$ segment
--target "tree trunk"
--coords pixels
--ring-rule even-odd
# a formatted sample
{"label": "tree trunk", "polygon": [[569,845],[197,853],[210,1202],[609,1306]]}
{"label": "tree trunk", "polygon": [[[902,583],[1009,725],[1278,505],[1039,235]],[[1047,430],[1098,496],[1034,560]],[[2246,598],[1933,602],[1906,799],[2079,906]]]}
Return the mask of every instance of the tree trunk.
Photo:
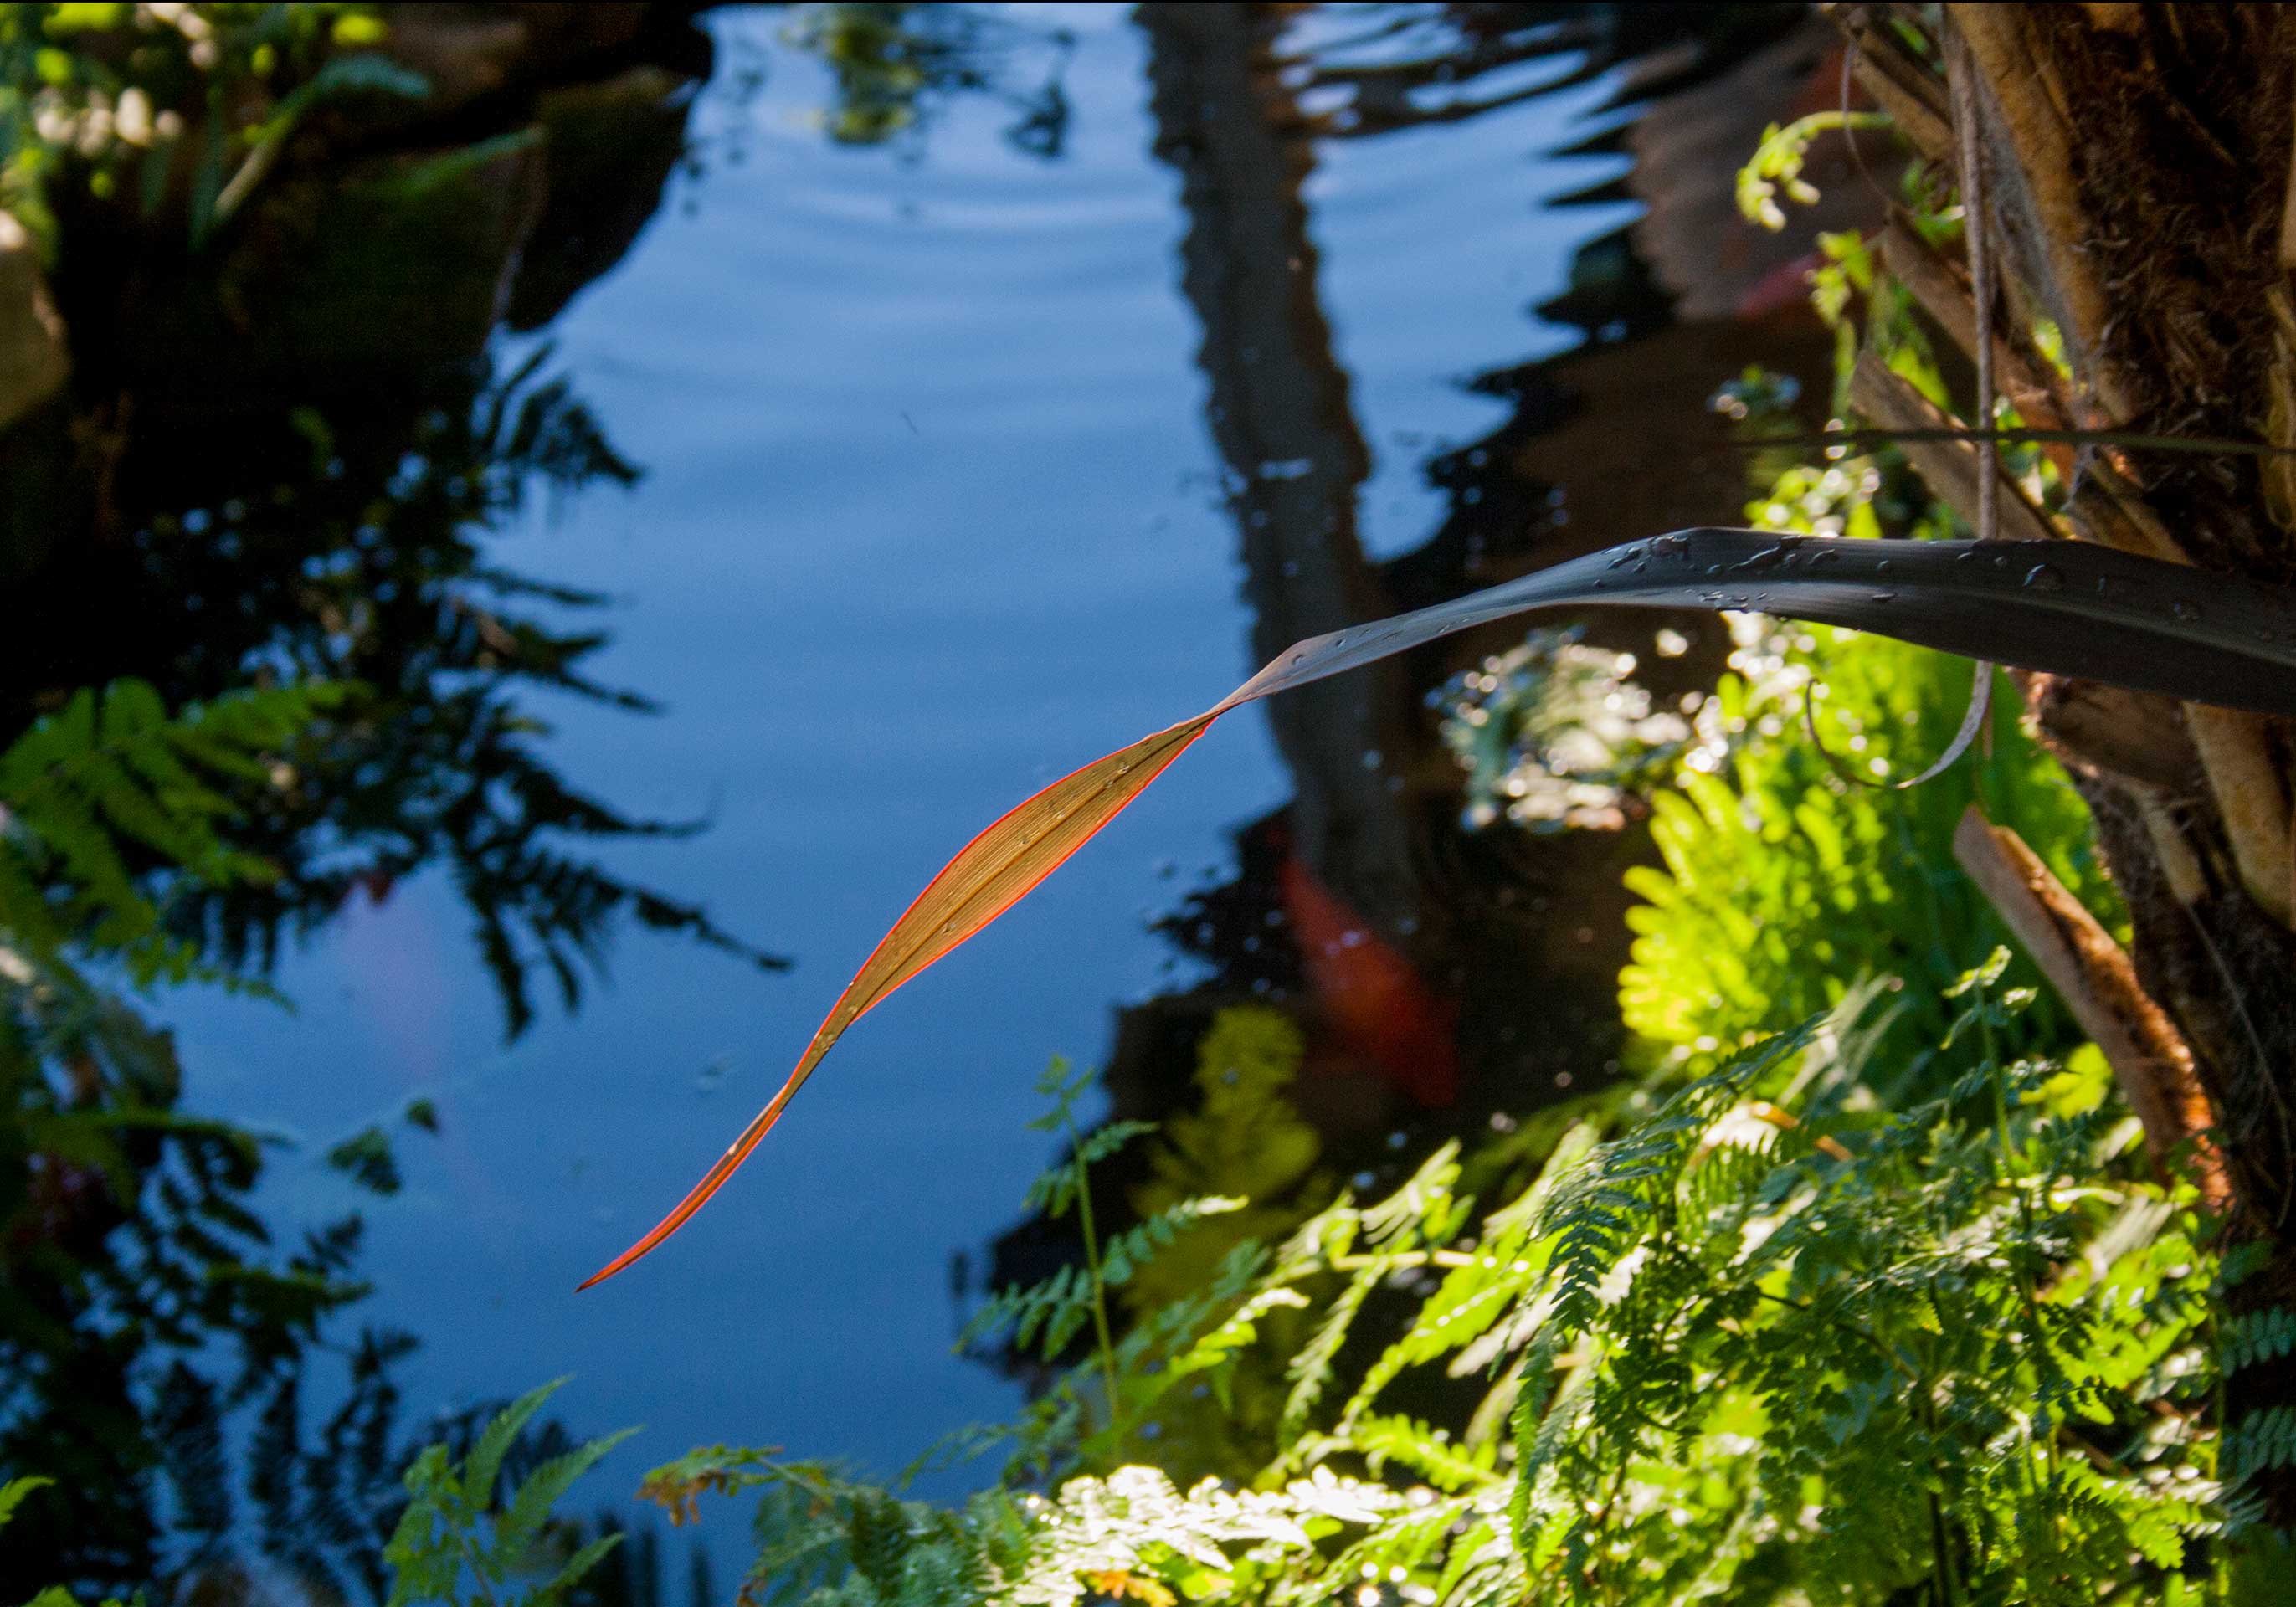
{"label": "tree trunk", "polygon": [[[1857,47],[1859,75],[1922,156],[1986,197],[1981,241],[1997,291],[1992,315],[1997,389],[2031,423],[2296,446],[2296,209],[2292,209],[2292,72],[2296,72],[2296,12],[2269,5],[1947,5],[1939,39],[1928,6],[1841,5],[1833,16]],[[2131,912],[2137,976],[2185,1037],[2209,1100],[2232,1194],[2228,1239],[2264,1246],[2263,1267],[2230,1291],[2234,1312],[2296,1305],[2296,943],[2292,932],[2290,734],[2286,723],[2033,677],[2028,701],[2095,810],[2102,848]],[[2296,581],[2296,457],[2100,447],[2064,455],[2074,485],[2069,535],[2278,584]],[[1886,243],[1889,265],[1948,333],[1973,347],[1967,281],[1901,230]],[[2226,1382],[2226,1430],[2234,1441],[2266,1412],[2296,1406],[2296,1357],[2236,1372]],[[2296,1529],[2296,1467],[2260,1468],[2251,1488],[2273,1529]],[[2034,357],[2043,323],[2061,332],[2071,380]],[[1960,172],[1961,134],[1973,127],[1978,173]],[[1925,55],[1906,41],[1902,23],[1921,28],[1933,46]],[[1864,410],[1890,411],[1868,388]]]}

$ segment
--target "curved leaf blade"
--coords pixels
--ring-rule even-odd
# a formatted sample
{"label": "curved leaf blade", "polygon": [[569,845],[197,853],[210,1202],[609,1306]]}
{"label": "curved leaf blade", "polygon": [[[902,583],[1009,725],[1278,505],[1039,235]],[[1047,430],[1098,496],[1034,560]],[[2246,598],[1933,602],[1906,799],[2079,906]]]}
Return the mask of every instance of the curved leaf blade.
{"label": "curved leaf blade", "polygon": [[1206,713],[1130,744],[1055,781],[982,831],[941,871],[888,932],[838,999],[783,1085],[683,1201],[653,1229],[580,1285],[583,1290],[611,1277],[659,1245],[695,1213],[757,1147],[827,1052],[855,1021],[894,991],[997,918],[1090,840],[1209,727],[1216,715]]}
{"label": "curved leaf blade", "polygon": [[1752,611],[1865,630],[1981,660],[2267,714],[2296,717],[2296,608],[2286,593],[2250,581],[2070,541],[1905,542],[1808,537],[1755,530],[1698,528],[1610,548],[1442,604],[1296,643],[1210,709],[1113,752],[1052,783],[981,832],[927,887],[865,962],[776,1095],[662,1222],[579,1286],[586,1289],[625,1269],[676,1232],[746,1160],[831,1047],[869,1009],[1002,914],[1077,851],[1212,724],[1232,709],[1499,619],[1552,607],[1675,607]]}
{"label": "curved leaf blade", "polygon": [[1969,657],[2263,713],[2296,717],[2296,603],[2286,592],[2255,582],[2071,541],[1875,541],[1784,535],[1756,530],[1694,529],[1610,548],[1440,605],[1294,644],[1221,703],[1220,710],[1358,666],[1478,624],[1545,607],[1673,607],[1750,611],[1857,628]]}

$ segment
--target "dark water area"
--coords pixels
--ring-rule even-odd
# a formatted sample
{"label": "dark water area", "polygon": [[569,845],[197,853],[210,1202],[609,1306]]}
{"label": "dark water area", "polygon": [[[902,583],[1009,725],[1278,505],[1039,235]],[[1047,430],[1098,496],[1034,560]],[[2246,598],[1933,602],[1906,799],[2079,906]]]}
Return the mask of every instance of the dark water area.
{"label": "dark water area", "polygon": [[[330,1317],[298,1406],[314,1433],[350,1390],[359,1327],[400,1331],[385,1437],[418,1444],[434,1418],[572,1374],[552,1407],[578,1434],[644,1423],[585,1490],[614,1505],[651,1464],[716,1440],[897,1470],[943,1432],[1015,1411],[1026,1377],[953,1342],[985,1286],[1043,1272],[1068,1250],[1019,1209],[1048,1152],[1031,1083],[1054,1054],[1105,1066],[1111,1110],[1153,1118],[1189,1098],[1196,1046],[1221,1009],[1259,1004],[1303,1032],[1296,1097],[1338,1176],[1390,1177],[1446,1136],[1489,1130],[1615,1070],[1630,829],[1549,837],[1462,825],[1462,783],[1428,694],[1521,633],[1473,635],[1293,694],[1226,722],[1025,906],[903,991],[850,1036],[740,1178],[670,1246],[599,1290],[573,1287],[673,1203],[770,1093],[874,940],[951,852],[1026,792],[1109,749],[1206,706],[1290,640],[1462,593],[1612,540],[1740,515],[1744,473],[1706,398],[1754,361],[1822,381],[1828,338],[1796,314],[1793,250],[1731,220],[1729,178],[1766,124],[1826,102],[1839,62],[1793,6],[726,7],[671,26],[613,93],[558,102],[545,174],[472,111],[461,168],[424,170],[443,212],[311,184],[219,283],[127,241],[86,246],[55,272],[77,362],[69,399],[0,441],[10,495],[0,616],[0,707],[12,733],[75,688],[138,676],[174,704],[298,673],[365,680],[388,705],[255,823],[288,876],[276,889],[179,900],[177,927],[292,1002],[162,986],[133,1006],[172,1036],[183,1110],[285,1136],[248,1203],[282,1243],[356,1210],[365,1297]],[[1625,615],[1594,635],[1644,657],[1663,695],[1710,678],[1726,644],[1712,622]],[[325,1157],[370,1125],[390,1136],[401,1186],[378,1199]],[[6,1404],[16,1424],[53,1407],[25,1371]],[[722,1578],[742,1555],[731,1514],[712,1543]],[[223,1357],[227,1327],[184,1351]]]}

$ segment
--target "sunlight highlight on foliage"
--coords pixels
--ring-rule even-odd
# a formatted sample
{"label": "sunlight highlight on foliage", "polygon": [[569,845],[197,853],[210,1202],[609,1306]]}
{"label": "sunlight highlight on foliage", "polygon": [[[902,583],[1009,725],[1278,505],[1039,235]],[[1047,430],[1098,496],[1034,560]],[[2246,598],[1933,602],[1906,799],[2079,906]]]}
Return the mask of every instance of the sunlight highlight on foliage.
{"label": "sunlight highlight on foliage", "polygon": [[[1077,1603],[1088,1597],[1471,1607],[1529,1599],[1650,1607],[1702,1599],[1863,1603],[1898,1598],[2076,1604],[2210,1597],[2212,1537],[2244,1522],[2242,1474],[2289,1452],[2268,1423],[2218,1453],[2205,1417],[2218,1368],[2277,1351],[2286,1323],[2251,1323],[2220,1350],[2209,1335],[2211,1260],[2192,1191],[2153,1185],[2104,1081],[2064,1078],[2054,1062],[2000,1056],[2030,996],[2002,985],[2003,954],[1961,979],[1935,1099],[1890,1114],[1874,1098],[1877,1082],[1902,1081],[1869,1021],[1887,991],[1872,988],[1618,1120],[1589,1101],[1529,1181],[1487,1205],[1462,1195],[1463,1156],[1446,1145],[1385,1200],[1342,1196],[1252,1264],[1258,1269],[1140,1316],[1112,1373],[1090,1359],[1062,1377],[1013,1442],[1024,1449],[998,1483],[955,1508],[920,1501],[823,1465],[713,1447],[656,1471],[647,1490],[686,1519],[702,1495],[764,1491],[752,1592],[783,1607]],[[1258,1324],[1292,1305],[1318,1318],[1289,1358],[1292,1405],[1240,1481],[1176,1482],[1169,1439],[1113,1438],[1105,1423],[1170,1420],[1175,1388],[1229,1376],[1267,1341]],[[1063,1288],[1007,1298],[1002,1309],[1077,1298]],[[1406,1402],[1452,1401],[1432,1418]]]}

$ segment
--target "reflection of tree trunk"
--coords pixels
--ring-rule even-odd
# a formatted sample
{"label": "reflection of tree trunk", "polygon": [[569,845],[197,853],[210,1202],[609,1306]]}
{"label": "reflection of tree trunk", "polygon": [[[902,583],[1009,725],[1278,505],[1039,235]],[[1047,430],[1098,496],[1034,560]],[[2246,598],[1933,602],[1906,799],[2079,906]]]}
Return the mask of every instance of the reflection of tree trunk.
{"label": "reflection of tree trunk", "polygon": [[[1296,111],[1271,69],[1274,17],[1263,8],[1233,4],[1147,4],[1138,13],[1150,38],[1158,154],[1180,172],[1189,227],[1183,249],[1184,288],[1204,329],[1199,360],[1211,385],[1208,415],[1227,471],[1247,572],[1245,594],[1255,611],[1251,668],[1300,638],[1381,616],[1394,605],[1357,539],[1356,496],[1370,465],[1315,291],[1316,256],[1299,191],[1312,160]],[[1411,744],[1424,742],[1403,665],[1390,661],[1284,695],[1264,705],[1298,791],[1292,820],[1299,853],[1315,873],[1387,932],[1422,908],[1406,809],[1388,780]]]}
{"label": "reflection of tree trunk", "polygon": [[[1968,87],[1988,193],[1987,242],[2010,292],[2000,299],[2002,383],[2032,418],[2024,391],[2039,385],[2059,414],[2098,427],[2296,443],[2296,237],[2284,201],[2291,136],[2286,63],[2296,52],[2296,17],[2278,6],[1951,7],[1947,13],[1967,47]],[[2211,1101],[2238,1201],[2236,1232],[2272,1247],[2267,1267],[2232,1290],[2235,1309],[2296,1307],[2296,936],[2291,934],[2290,742],[2285,724],[2141,698],[2106,722],[2077,717],[2100,701],[2090,688],[2038,682],[2034,702],[2096,811],[2101,840],[2131,912],[2140,978],[2187,1037]],[[2081,537],[2284,584],[2296,567],[2296,477],[2278,460],[2108,450],[2080,480],[2071,520]],[[1907,52],[1887,15],[1924,25],[1930,8],[1856,6],[1839,13],[1860,41],[1860,70],[1907,138],[1940,166],[1957,167],[1951,96],[1929,61]],[[2296,1356],[2234,1372],[2226,1390],[2229,1432],[2270,1426],[2259,1414],[2296,1407]],[[2257,1470],[2270,1523],[2296,1526],[2296,1466]],[[2046,318],[2062,334],[2075,383],[2031,361],[2033,325]],[[1892,241],[1892,266],[1909,284],[1954,284],[1923,268],[1915,242]],[[1971,302],[1958,287],[1940,321],[1967,336]]]}
{"label": "reflection of tree trunk", "polygon": [[[1511,374],[1519,416],[1486,447],[1439,460],[1440,481],[1462,490],[1440,529],[1420,549],[1382,567],[1364,555],[1355,519],[1370,459],[1316,291],[1316,258],[1300,193],[1321,132],[1293,99],[1300,81],[1275,54],[1277,6],[1147,4],[1138,13],[1149,38],[1157,154],[1179,172],[1188,228],[1182,248],[1183,286],[1201,326],[1209,417],[1227,474],[1255,619],[1253,666],[1297,639],[1445,598],[1628,532],[1729,519],[1740,503],[1742,469],[1733,457],[1649,472],[1652,429],[1678,441],[1711,439],[1710,384],[1785,345],[1800,369],[1822,373],[1831,348],[1823,333],[1715,321],[1605,343]],[[1518,1105],[1561,1078],[1594,1076],[1618,1046],[1615,979],[1628,952],[1622,872],[1649,848],[1639,831],[1539,837],[1458,829],[1459,776],[1420,698],[1450,668],[1520,638],[1507,628],[1284,694],[1264,706],[1297,792],[1286,813],[1290,851],[1431,984],[1469,1093]],[[1674,162],[1665,203],[1729,190],[1734,169]],[[1660,613],[1603,622],[1602,637],[1648,655]],[[1687,686],[1713,668],[1717,652],[1657,667]],[[1311,934],[1296,890],[1284,900],[1312,974]],[[1748,93],[1775,101],[1779,66],[1766,58]],[[1577,517],[1569,529],[1547,495],[1568,485]],[[1354,989],[1359,1016],[1389,1013],[1365,1003],[1368,985]],[[1308,981],[1328,1006],[1335,989],[1311,974]]]}
{"label": "reflection of tree trunk", "polygon": [[[1412,557],[1383,569],[1366,559],[1357,537],[1357,500],[1370,463],[1316,291],[1316,255],[1300,190],[1313,161],[1312,128],[1283,82],[1272,51],[1279,9],[1249,4],[1150,4],[1138,14],[1149,38],[1158,154],[1178,171],[1189,227],[1182,248],[1184,289],[1204,330],[1199,360],[1211,385],[1207,411],[1227,473],[1254,614],[1253,666],[1300,638],[1463,592],[1496,577],[1471,569],[1478,545],[1438,538]],[[1621,872],[1646,846],[1638,834],[1586,832],[1530,843],[1510,833],[1463,833],[1457,827],[1458,775],[1420,701],[1447,659],[1439,653],[1391,661],[1286,694],[1264,705],[1297,791],[1286,813],[1292,849],[1309,872],[1403,955],[1438,993],[1469,1094],[1519,1104],[1560,1078],[1594,1076],[1616,1049],[1615,975],[1626,952]],[[1707,513],[1734,502],[1734,480]],[[1701,390],[1689,412],[1706,423]]]}

